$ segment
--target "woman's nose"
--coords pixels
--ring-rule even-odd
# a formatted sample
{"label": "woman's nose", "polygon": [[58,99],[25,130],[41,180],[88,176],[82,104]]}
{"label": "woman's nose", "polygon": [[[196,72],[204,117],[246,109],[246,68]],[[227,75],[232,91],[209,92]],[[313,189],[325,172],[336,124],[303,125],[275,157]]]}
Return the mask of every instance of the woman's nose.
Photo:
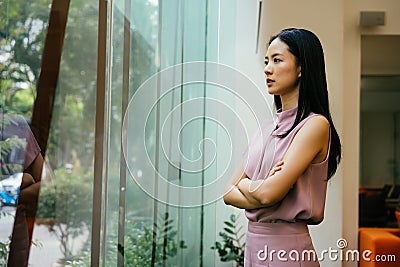
{"label": "woman's nose", "polygon": [[264,68],[264,73],[267,74],[271,74],[272,72],[270,64],[267,63]]}

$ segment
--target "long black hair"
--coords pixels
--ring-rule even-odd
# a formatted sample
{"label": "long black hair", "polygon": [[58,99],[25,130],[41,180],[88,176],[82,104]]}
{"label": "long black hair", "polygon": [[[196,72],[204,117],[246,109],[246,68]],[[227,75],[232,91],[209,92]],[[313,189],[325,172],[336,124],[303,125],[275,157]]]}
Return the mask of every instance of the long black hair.
{"label": "long black hair", "polygon": [[[336,130],[330,114],[326,76],[325,69],[324,55],[322,46],[317,36],[309,30],[291,28],[283,30],[276,35],[271,37],[269,44],[273,41],[278,38],[288,46],[288,50],[295,56],[297,65],[301,67],[300,87],[299,91],[298,106],[296,117],[294,122],[290,129],[280,137],[285,137],[292,130],[305,118],[312,112],[318,114],[323,115],[329,122],[331,130],[330,151],[328,162],[328,179],[332,177],[336,171],[341,158],[341,146],[340,139]],[[281,99],[279,95],[274,95],[274,101],[277,109],[282,109],[282,104]]]}

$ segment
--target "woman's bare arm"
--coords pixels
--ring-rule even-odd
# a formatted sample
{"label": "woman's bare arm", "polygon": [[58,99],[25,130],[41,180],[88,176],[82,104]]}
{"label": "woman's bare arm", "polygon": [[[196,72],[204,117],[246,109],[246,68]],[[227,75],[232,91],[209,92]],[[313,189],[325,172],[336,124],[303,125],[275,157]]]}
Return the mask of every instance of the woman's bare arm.
{"label": "woman's bare arm", "polygon": [[44,163],[44,160],[41,154],[42,153],[39,153],[34,160],[27,169],[24,170],[24,173],[28,173],[32,176],[36,183],[37,182],[41,181],[42,172]]}
{"label": "woman's bare arm", "polygon": [[254,200],[253,201],[249,199],[241,192],[239,190],[237,186],[240,181],[245,179],[249,180],[246,175],[244,171],[244,167],[242,163],[237,169],[232,177],[228,183],[228,184],[225,190],[223,199],[224,199],[225,204],[234,206],[235,207],[245,209],[253,209],[259,207],[257,200],[255,203],[254,198],[250,198]]}
{"label": "woman's bare arm", "polygon": [[326,154],[329,141],[329,122],[322,116],[316,116],[309,119],[299,131],[294,138],[288,150],[283,159],[284,163],[281,167],[281,170],[264,180],[252,181],[248,179],[244,179],[239,182],[237,187],[248,200],[253,202],[258,201],[261,206],[269,206],[274,204],[281,200],[288,192],[296,181],[304,172],[311,163],[317,158],[323,158]]}

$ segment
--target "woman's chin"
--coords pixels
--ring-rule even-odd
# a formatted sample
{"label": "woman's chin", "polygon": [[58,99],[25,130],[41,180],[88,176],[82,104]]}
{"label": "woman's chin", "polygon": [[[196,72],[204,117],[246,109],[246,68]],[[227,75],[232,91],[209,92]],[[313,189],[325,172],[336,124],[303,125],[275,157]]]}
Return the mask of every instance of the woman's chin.
{"label": "woman's chin", "polygon": [[272,95],[276,95],[277,93],[278,92],[271,87],[268,87],[268,93]]}

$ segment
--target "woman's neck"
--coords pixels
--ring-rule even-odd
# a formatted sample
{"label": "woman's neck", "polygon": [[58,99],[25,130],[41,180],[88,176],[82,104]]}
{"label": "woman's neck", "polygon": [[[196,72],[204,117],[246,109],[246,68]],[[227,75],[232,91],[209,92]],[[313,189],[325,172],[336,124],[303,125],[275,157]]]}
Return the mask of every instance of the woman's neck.
{"label": "woman's neck", "polygon": [[287,110],[294,108],[298,106],[298,94],[291,94],[289,95],[282,95],[280,96],[282,105],[282,111]]}
{"label": "woman's neck", "polygon": [[282,103],[282,111],[289,110],[294,108],[297,107],[298,103],[297,102],[295,103],[292,104],[292,103],[284,105],[286,104]]}

